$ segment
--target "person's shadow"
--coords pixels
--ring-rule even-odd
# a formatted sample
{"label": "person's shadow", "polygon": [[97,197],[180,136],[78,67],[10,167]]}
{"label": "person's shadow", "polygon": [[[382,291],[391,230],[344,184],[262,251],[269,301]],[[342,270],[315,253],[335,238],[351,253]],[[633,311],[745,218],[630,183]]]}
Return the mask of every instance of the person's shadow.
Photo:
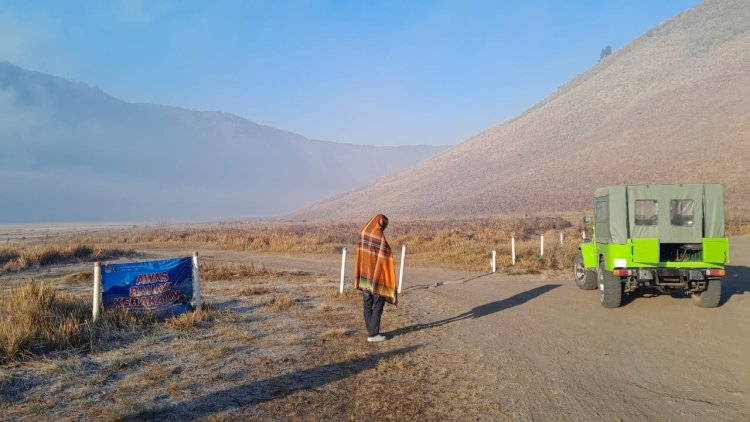
{"label": "person's shadow", "polygon": [[190,420],[208,417],[224,411],[239,409],[282,398],[304,390],[315,390],[321,387],[376,368],[380,362],[413,352],[422,346],[414,345],[385,352],[371,354],[367,357],[329,364],[303,370],[299,370],[267,379],[258,380],[216,391],[197,398],[178,403],[155,407],[154,409],[136,410],[121,417],[125,421],[156,420]]}
{"label": "person's shadow", "polygon": [[409,326],[397,329],[385,334],[390,337],[398,336],[426,329],[434,328],[467,319],[476,319],[520,305],[545,293],[561,286],[561,284],[546,284],[498,301],[493,302],[476,307],[467,312],[457,315],[453,317],[437,321]]}
{"label": "person's shadow", "polygon": [[447,284],[461,284],[476,280],[484,277],[489,276],[495,274],[490,272],[491,273],[484,273],[473,277],[467,278],[463,278],[458,280],[433,283],[423,284],[416,284],[403,289],[405,291],[419,290],[426,289],[443,286]]}

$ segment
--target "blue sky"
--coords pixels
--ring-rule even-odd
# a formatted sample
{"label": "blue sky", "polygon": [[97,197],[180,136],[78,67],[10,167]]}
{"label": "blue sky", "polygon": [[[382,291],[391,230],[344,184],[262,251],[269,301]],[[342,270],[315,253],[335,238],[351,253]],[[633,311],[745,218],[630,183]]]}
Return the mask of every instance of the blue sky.
{"label": "blue sky", "polygon": [[195,109],[227,111],[260,123],[323,140],[381,145],[422,144],[453,144],[519,114],[598,61],[601,48],[610,44],[616,51],[655,26],[699,3],[695,0],[497,1],[374,1],[180,1],[162,0],[114,1],[0,1],[0,60],[96,86],[124,101],[159,103]]}

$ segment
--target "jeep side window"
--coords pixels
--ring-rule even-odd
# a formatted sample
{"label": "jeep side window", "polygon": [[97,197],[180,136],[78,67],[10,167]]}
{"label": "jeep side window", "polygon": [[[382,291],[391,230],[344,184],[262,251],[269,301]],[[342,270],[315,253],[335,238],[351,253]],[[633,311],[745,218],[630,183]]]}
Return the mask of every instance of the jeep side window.
{"label": "jeep side window", "polygon": [[597,200],[596,203],[595,217],[597,223],[608,223],[608,201],[604,200]]}
{"label": "jeep side window", "polygon": [[658,201],[656,200],[646,199],[648,200],[635,200],[635,224],[643,226],[654,226],[658,224]]}
{"label": "jeep side window", "polygon": [[693,226],[694,222],[694,201],[690,199],[674,199],[670,201],[670,214],[671,224],[677,226]]}

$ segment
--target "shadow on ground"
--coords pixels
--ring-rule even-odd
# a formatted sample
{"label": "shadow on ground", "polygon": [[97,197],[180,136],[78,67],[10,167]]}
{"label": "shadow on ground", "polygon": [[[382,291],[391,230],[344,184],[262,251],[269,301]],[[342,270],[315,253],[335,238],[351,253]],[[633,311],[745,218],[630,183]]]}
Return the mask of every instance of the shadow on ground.
{"label": "shadow on ground", "polygon": [[342,380],[368,370],[376,368],[379,362],[415,351],[421,347],[417,345],[401,348],[387,352],[375,354],[369,357],[331,364],[278,376],[273,378],[261,380],[222,390],[189,401],[151,410],[143,411],[127,415],[124,420],[157,420],[174,419],[179,420],[188,419],[192,420],[211,416],[217,413],[238,409],[286,397],[299,391],[316,389],[330,383]]}
{"label": "shadow on ground", "polygon": [[729,301],[732,296],[745,294],[750,292],[750,267],[744,266],[736,266],[732,265],[726,267],[726,275],[722,281],[722,299],[719,305],[722,305]]}
{"label": "shadow on ground", "polygon": [[467,319],[476,319],[520,305],[549,291],[561,286],[561,284],[549,284],[540,286],[507,298],[476,307],[469,311],[450,318],[423,324],[418,324],[398,329],[386,334],[388,336],[398,336],[418,331],[437,327]]}
{"label": "shadow on ground", "polygon": [[425,284],[415,284],[403,289],[404,292],[427,289],[438,287],[449,284],[461,284],[495,274],[490,272],[491,273],[485,273],[472,277],[468,278],[464,278],[457,280],[437,282],[433,283]]}

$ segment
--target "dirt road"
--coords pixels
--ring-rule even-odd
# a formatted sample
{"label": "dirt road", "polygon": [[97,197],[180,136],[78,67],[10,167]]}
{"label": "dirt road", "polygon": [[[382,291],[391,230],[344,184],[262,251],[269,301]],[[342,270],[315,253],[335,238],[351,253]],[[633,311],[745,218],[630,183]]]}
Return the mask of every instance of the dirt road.
{"label": "dirt road", "polygon": [[[639,295],[616,309],[604,309],[598,302],[597,291],[581,291],[568,279],[546,280],[538,276],[510,276],[498,274],[477,274],[431,269],[407,268],[401,307],[417,318],[417,324],[390,332],[396,342],[407,342],[411,336],[444,353],[462,356],[452,371],[462,371],[475,379],[476,393],[498,403],[510,419],[531,420],[750,420],[750,265],[750,238],[731,239],[732,264],[724,281],[722,305],[715,309],[698,308],[689,297]],[[275,268],[337,274],[340,258],[329,256],[256,255],[207,252],[202,255],[208,260],[249,261]]]}

